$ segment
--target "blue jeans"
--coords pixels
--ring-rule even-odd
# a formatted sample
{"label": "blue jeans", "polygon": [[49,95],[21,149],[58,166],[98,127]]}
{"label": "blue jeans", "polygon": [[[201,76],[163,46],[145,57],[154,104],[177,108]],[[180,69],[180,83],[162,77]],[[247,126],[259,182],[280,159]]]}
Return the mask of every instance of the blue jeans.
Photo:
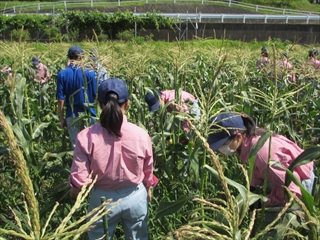
{"label": "blue jeans", "polygon": [[193,115],[195,119],[200,119],[201,115],[201,113],[198,102],[198,99],[197,99],[193,102],[193,106],[192,106],[190,111],[191,115]]}
{"label": "blue jeans", "polygon": [[[148,210],[147,191],[142,182],[137,185],[114,190],[105,190],[94,188],[91,190],[90,203],[89,201],[88,212],[89,212],[101,204],[101,197],[105,196],[107,200],[111,198],[112,202],[106,206],[108,210],[111,206],[115,207],[107,214],[108,222],[108,230],[109,240],[113,239],[114,231],[120,220],[121,220],[126,240],[148,240],[148,230],[147,226],[148,218]],[[104,235],[103,220],[99,219],[94,225],[96,226],[88,231],[89,240],[94,240],[100,238]],[[119,203],[115,204],[118,199],[121,199]]]}
{"label": "blue jeans", "polygon": [[71,126],[72,123],[75,118],[71,117],[67,117],[66,120],[67,125],[68,129],[68,131],[71,143],[74,149],[76,145],[76,142],[77,134],[84,128],[83,123],[83,121],[79,121],[75,123]]}

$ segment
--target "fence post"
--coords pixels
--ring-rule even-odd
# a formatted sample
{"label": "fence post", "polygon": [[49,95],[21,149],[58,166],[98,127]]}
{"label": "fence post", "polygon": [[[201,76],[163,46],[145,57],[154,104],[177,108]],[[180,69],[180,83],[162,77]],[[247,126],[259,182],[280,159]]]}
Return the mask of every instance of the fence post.
{"label": "fence post", "polygon": [[148,4],[148,0],[146,0],[146,4]]}
{"label": "fence post", "polygon": [[40,11],[40,2],[38,5],[38,11]]}
{"label": "fence post", "polygon": [[260,11],[259,10],[259,6],[257,4],[256,6],[256,12]]}
{"label": "fence post", "polygon": [[204,4],[204,0],[202,0],[202,6]]}
{"label": "fence post", "polygon": [[233,0],[229,0],[229,7],[231,7],[231,1]]}
{"label": "fence post", "polygon": [[14,5],[13,8],[13,12],[16,13],[16,9]]}
{"label": "fence post", "polygon": [[93,0],[91,0],[91,9],[93,6]]}
{"label": "fence post", "polygon": [[64,1],[64,6],[66,12],[67,10],[67,5],[66,1]]}
{"label": "fence post", "polygon": [[55,6],[53,4],[53,16],[55,13]]}
{"label": "fence post", "polygon": [[135,38],[137,38],[137,28],[136,15],[136,6],[134,9],[135,25]]}
{"label": "fence post", "polygon": [[118,0],[118,6],[120,6],[120,0]]}
{"label": "fence post", "polygon": [[282,14],[285,15],[285,10],[284,8]]}

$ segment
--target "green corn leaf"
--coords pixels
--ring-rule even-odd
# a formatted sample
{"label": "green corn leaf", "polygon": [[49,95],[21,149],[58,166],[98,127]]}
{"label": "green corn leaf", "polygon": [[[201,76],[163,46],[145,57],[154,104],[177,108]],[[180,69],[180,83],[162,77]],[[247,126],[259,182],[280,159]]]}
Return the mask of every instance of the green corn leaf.
{"label": "green corn leaf", "polygon": [[314,203],[314,199],[312,195],[304,188],[299,180],[294,176],[293,172],[291,172],[288,168],[286,171],[286,178],[289,177],[300,189],[302,194],[303,200],[307,208],[310,212],[312,215],[314,212],[314,208],[313,210]]}
{"label": "green corn leaf", "polygon": [[[310,147],[303,152],[292,162],[288,168],[292,173],[296,167],[306,164],[313,161],[314,160],[319,158],[320,156],[320,146],[314,146]],[[289,186],[292,180],[292,179],[287,176],[289,175],[286,175],[285,184],[287,186]]]}
{"label": "green corn leaf", "polygon": [[308,163],[313,161],[314,160],[320,158],[320,146],[312,146],[302,152],[290,165],[288,169],[291,171],[293,171],[295,167],[297,167]]}
{"label": "green corn leaf", "polygon": [[268,131],[267,132],[263,134],[255,145],[250,149],[248,161],[249,165],[249,172],[248,174],[249,178],[249,182],[251,182],[252,178],[253,170],[255,163],[256,156],[259,151],[270,137],[272,136],[272,132]]}
{"label": "green corn leaf", "polygon": [[[236,198],[237,199],[237,203],[239,210],[239,214],[246,214],[247,210],[244,206],[248,206],[260,199],[260,200],[264,201],[264,202],[268,200],[268,198],[254,193],[249,192],[244,186],[226,177],[225,177],[228,184],[229,185],[236,188],[239,192],[240,194],[241,195]],[[208,169],[217,179],[218,177],[218,172],[214,169],[211,167],[207,165],[204,165],[204,167]],[[242,219],[242,216],[244,215],[239,215],[240,219]],[[246,201],[248,201],[248,204],[246,204]]]}
{"label": "green corn leaf", "polygon": [[34,128],[33,130],[32,139],[34,139],[41,135],[44,129],[48,127],[50,125],[50,121],[49,123],[42,123]]}
{"label": "green corn leaf", "polygon": [[157,211],[155,219],[158,219],[163,217],[167,215],[170,215],[180,210],[186,203],[189,199],[190,198],[184,197],[176,201],[172,202],[160,202]]}

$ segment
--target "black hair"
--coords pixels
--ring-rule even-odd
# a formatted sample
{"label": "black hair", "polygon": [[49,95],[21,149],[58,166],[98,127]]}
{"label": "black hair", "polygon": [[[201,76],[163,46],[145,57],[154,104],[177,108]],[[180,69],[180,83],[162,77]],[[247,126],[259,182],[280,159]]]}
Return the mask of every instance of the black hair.
{"label": "black hair", "polygon": [[308,52],[308,57],[310,58],[315,56],[315,52],[314,49],[310,49]]}
{"label": "black hair", "polygon": [[80,60],[82,58],[82,54],[76,50],[74,50],[71,55],[72,56],[68,56],[69,59],[74,60]]}
{"label": "black hair", "polygon": [[113,92],[109,92],[105,97],[106,103],[100,115],[100,122],[101,126],[107,130],[110,134],[115,136],[117,137],[121,137],[121,128],[123,121],[123,114],[121,109],[121,105],[125,103],[119,104],[117,100],[118,99],[118,95]]}
{"label": "black hair", "polygon": [[262,128],[257,128],[257,127],[254,121],[250,116],[246,114],[242,114],[242,116],[241,116],[245,127],[246,129],[245,133],[249,136],[262,136],[265,132],[266,134],[267,130]]}

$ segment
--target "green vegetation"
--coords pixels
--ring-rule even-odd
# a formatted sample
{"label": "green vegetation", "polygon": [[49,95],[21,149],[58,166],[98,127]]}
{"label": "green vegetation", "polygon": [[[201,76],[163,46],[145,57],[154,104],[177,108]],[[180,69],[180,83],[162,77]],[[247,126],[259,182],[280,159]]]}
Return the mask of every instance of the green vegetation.
{"label": "green vegetation", "polygon": [[[21,37],[24,41],[29,40],[39,41],[42,39],[48,39],[52,42],[73,41],[81,41],[85,39],[94,39],[97,35],[99,40],[114,39],[122,39],[123,34],[134,29],[136,24],[137,30],[141,30],[146,25],[152,26],[156,29],[163,27],[173,27],[173,20],[156,14],[157,13],[147,13],[145,17],[140,16],[136,17],[130,11],[122,12],[118,11],[113,14],[107,14],[97,11],[69,11],[67,12],[63,12],[59,15],[53,15],[21,14],[10,16],[0,15],[0,21],[1,25],[0,30],[0,34],[10,33],[11,40],[19,40]],[[129,36],[129,40],[132,40],[133,35]]]}
{"label": "green vegetation", "polygon": [[[150,239],[260,239],[274,227],[276,231],[275,239],[284,239],[289,236],[293,239],[319,239],[319,196],[305,196],[303,201],[293,196],[284,208],[267,209],[265,213],[260,210],[250,210],[248,204],[264,196],[249,193],[248,181],[251,169],[241,166],[235,156],[227,158],[213,153],[208,147],[205,140],[208,135],[210,117],[222,111],[245,112],[254,117],[260,127],[285,135],[307,150],[308,156],[298,161],[308,161],[319,158],[319,120],[319,72],[305,64],[308,50],[314,46],[302,46],[294,43],[275,40],[248,43],[215,39],[184,42],[162,42],[146,41],[139,39],[125,42],[98,41],[72,42],[83,47],[87,57],[83,66],[90,64],[88,53],[91,48],[98,49],[100,61],[108,60],[111,76],[124,79],[130,88],[131,104],[127,115],[128,120],[145,128],[152,137],[156,175],[160,180],[159,185],[153,190],[154,198],[150,205],[149,227]],[[0,111],[5,115],[0,115],[0,124],[4,131],[0,131],[0,227],[0,239],[6,239],[18,231],[23,236],[38,236],[39,228],[44,234],[42,239],[57,239],[55,233],[82,238],[86,227],[80,218],[86,215],[86,197],[75,204],[69,197],[68,177],[72,158],[68,134],[60,128],[55,93],[57,73],[67,65],[66,52],[72,43],[28,43],[22,41],[7,43],[0,42],[0,66],[11,66],[13,77],[1,71],[0,82]],[[176,89],[177,93],[183,89],[197,95],[202,115],[200,120],[189,118],[191,129],[190,136],[186,136],[180,125],[189,116],[178,112],[167,113],[162,109],[155,113],[150,113],[144,100],[145,94],[157,87],[156,78],[160,89]],[[260,56],[260,48],[265,45],[269,47],[271,60],[275,63],[283,51],[287,51],[298,79],[295,83],[288,81],[286,74],[276,79],[270,79],[270,75],[256,70],[255,62]],[[51,72],[53,79],[41,88],[27,72],[33,55],[38,55]],[[267,226],[258,225],[268,211],[277,211],[279,221]],[[120,228],[116,232],[117,239],[124,239]],[[33,183],[26,186],[28,175]],[[312,206],[305,204],[313,201]]]}

